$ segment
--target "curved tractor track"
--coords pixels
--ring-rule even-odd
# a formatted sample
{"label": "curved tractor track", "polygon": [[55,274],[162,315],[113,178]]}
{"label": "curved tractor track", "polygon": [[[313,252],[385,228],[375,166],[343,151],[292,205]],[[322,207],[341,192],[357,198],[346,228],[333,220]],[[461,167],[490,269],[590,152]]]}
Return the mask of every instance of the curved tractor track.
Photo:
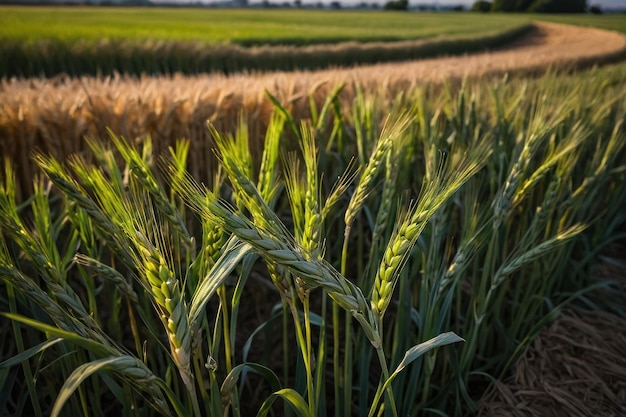
{"label": "curved tractor track", "polygon": [[245,82],[249,80],[264,84],[269,88],[277,77],[293,78],[291,82],[314,85],[327,81],[334,83],[356,80],[367,84],[383,81],[394,84],[433,82],[470,77],[500,74],[513,71],[536,72],[552,67],[577,69],[583,67],[617,60],[626,56],[626,36],[619,33],[598,29],[543,22],[535,22],[532,29],[518,40],[500,49],[488,52],[404,62],[386,63],[348,68],[312,71],[250,75],[235,75],[227,78],[232,82]]}

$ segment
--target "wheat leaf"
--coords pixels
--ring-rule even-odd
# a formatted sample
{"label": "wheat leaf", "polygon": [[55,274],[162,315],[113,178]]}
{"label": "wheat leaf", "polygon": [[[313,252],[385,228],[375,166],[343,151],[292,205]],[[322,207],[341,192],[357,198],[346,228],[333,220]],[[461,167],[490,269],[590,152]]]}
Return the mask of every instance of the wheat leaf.
{"label": "wheat leaf", "polygon": [[289,388],[285,388],[275,392],[267,398],[258,412],[257,417],[265,417],[269,412],[274,401],[279,397],[283,398],[289,404],[299,417],[312,417],[309,412],[308,406],[302,396],[294,390]]}
{"label": "wheat leaf", "polygon": [[98,360],[87,363],[80,366],[73,371],[71,375],[67,378],[58,395],[51,413],[51,417],[57,417],[61,411],[64,404],[85,379],[97,372],[104,369],[105,370],[120,360],[126,360],[126,357],[110,357]]}
{"label": "wheat leaf", "polygon": [[324,126],[326,119],[326,117],[329,112],[329,110],[335,101],[338,99],[339,95],[343,90],[345,86],[345,83],[340,83],[335,87],[327,98],[319,114],[319,116],[315,124],[315,128],[317,131],[321,130]]}
{"label": "wheat leaf", "polygon": [[105,356],[116,352],[115,350],[96,341],[81,336],[75,333],[65,330],[19,315],[10,313],[1,314],[10,319],[27,325],[43,332],[45,332],[52,336],[57,337],[77,345],[95,354]]}
{"label": "wheat leaf", "polygon": [[0,368],[6,368],[17,365],[26,360],[27,360],[41,352],[63,340],[64,339],[58,338],[53,338],[30,348],[0,363]]}
{"label": "wheat leaf", "polygon": [[266,89],[265,93],[276,109],[285,117],[287,125],[291,128],[291,130],[295,133],[296,137],[300,137],[300,132],[294,119],[291,113],[281,104],[279,100],[275,97]]}
{"label": "wheat leaf", "polygon": [[406,352],[401,362],[385,382],[385,388],[391,383],[393,379],[409,365],[424,354],[433,349],[457,342],[464,342],[465,340],[452,332],[446,332],[424,342],[414,346]]}
{"label": "wheat leaf", "polygon": [[230,396],[241,374],[248,370],[252,370],[266,379],[269,383],[273,392],[281,391],[281,385],[279,380],[275,373],[269,368],[256,363],[244,363],[234,367],[224,380],[220,390],[222,398]]}
{"label": "wheat leaf", "polygon": [[246,243],[243,243],[238,239],[234,237],[227,242],[224,252],[217,261],[206,276],[199,285],[192,299],[189,309],[189,317],[192,328],[195,328],[200,322],[199,318],[210,298],[247,253],[251,251],[252,246]]}

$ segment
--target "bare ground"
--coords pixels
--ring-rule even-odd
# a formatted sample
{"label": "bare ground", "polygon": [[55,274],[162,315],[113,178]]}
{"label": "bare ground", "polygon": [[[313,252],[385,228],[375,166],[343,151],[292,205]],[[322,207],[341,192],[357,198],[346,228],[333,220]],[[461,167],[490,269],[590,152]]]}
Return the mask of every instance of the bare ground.
{"label": "bare ground", "polygon": [[537,338],[531,344],[522,358],[514,365],[513,374],[505,381],[496,381],[481,403],[480,417],[562,417],[621,416],[626,415],[626,359],[623,353],[626,337],[623,332],[625,321],[613,315],[601,312],[576,313],[569,311],[563,314]]}

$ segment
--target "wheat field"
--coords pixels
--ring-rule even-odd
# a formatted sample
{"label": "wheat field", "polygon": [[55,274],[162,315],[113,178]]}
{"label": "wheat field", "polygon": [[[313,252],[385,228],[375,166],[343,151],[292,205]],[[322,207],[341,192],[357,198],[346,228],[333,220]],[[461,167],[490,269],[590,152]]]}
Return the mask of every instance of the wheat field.
{"label": "wheat field", "polygon": [[[564,308],[594,307],[623,315],[623,287],[611,280],[591,280],[599,252],[622,234],[626,156],[624,130],[626,65],[622,64],[571,74],[552,72],[538,78],[489,78],[444,85],[418,85],[391,94],[391,89],[370,90],[355,83],[326,92],[323,84],[315,91],[327,98],[321,103],[268,96],[266,126],[241,117],[232,131],[208,107],[202,115],[212,121],[196,125],[206,142],[199,149],[192,139],[169,144],[158,134],[184,128],[175,110],[159,107],[134,123],[153,127],[151,139],[121,130],[87,141],[89,154],[80,149],[69,158],[36,151],[34,162],[41,175],[33,175],[31,199],[19,195],[20,161],[6,161],[0,188],[0,272],[3,282],[3,326],[16,342],[4,344],[0,375],[6,382],[6,412],[24,415],[267,415],[272,412],[303,416],[330,415],[422,414],[429,410],[460,416],[476,413],[481,396],[491,380],[502,377],[528,344]],[[215,98],[237,117],[243,104],[225,96]],[[126,114],[122,104],[108,114]],[[177,110],[184,114],[187,100]]]}
{"label": "wheat field", "polygon": [[[512,49],[464,57],[328,70],[230,75],[147,77],[114,76],[101,78],[87,77],[71,78],[62,75],[52,79],[0,80],[0,135],[3,139],[2,155],[19,162],[19,177],[25,180],[18,188],[25,194],[29,194],[30,180],[36,171],[30,159],[32,152],[38,150],[61,158],[76,152],[88,152],[84,137],[106,139],[108,129],[135,142],[151,135],[159,152],[173,145],[177,139],[188,138],[192,148],[189,169],[196,178],[210,177],[215,166],[212,149],[212,139],[204,126],[209,119],[219,130],[232,133],[241,117],[246,119],[256,155],[262,147],[263,133],[268,125],[273,106],[266,92],[277,98],[297,119],[307,119],[341,86],[336,98],[346,109],[360,92],[371,93],[390,103],[402,92],[428,84],[439,86],[449,83],[462,83],[464,78],[494,79],[507,73],[530,74],[544,71],[547,66],[567,69],[603,60],[614,60],[626,51],[626,37],[620,34],[548,24],[541,24],[530,37],[528,46],[522,44]],[[558,48],[558,41],[564,37],[571,39],[572,48]],[[603,47],[589,47],[601,41]],[[523,56],[524,66],[518,65]]]}
{"label": "wheat field", "polygon": [[[0,87],[0,328],[5,337],[0,345],[0,409],[3,415],[55,416],[323,416],[490,415],[521,410],[539,397],[540,412],[622,414],[624,384],[603,382],[626,372],[618,357],[611,362],[616,372],[607,372],[607,362],[572,325],[592,316],[597,339],[601,328],[614,333],[626,318],[624,278],[603,272],[611,248],[622,248],[626,223],[626,62],[588,68],[597,59],[618,60],[625,46],[624,35],[536,23],[527,44],[470,57],[437,60],[452,72],[432,71],[433,62],[382,64],[366,68],[288,73],[150,77],[123,76],[37,79],[2,79]],[[577,391],[550,391],[550,403],[519,384],[538,375],[527,370],[534,359],[559,358],[566,370],[542,371],[539,379],[552,385],[572,374],[587,378],[585,386],[566,380]],[[581,370],[565,362],[583,351],[562,343],[572,338],[585,340],[586,359],[600,366]],[[584,54],[559,46],[555,39],[569,34]],[[526,66],[514,73],[514,57],[529,56]],[[612,355],[622,339],[616,338],[601,351]],[[550,337],[559,351],[537,349]],[[581,409],[583,391],[592,410]]]}

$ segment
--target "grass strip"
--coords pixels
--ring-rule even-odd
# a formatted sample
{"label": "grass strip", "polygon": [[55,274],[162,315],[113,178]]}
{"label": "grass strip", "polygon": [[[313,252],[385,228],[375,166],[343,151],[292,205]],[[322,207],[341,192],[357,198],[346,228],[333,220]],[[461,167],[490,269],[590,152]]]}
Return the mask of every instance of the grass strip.
{"label": "grass strip", "polygon": [[418,59],[480,51],[502,46],[518,38],[531,30],[532,24],[522,24],[501,31],[484,34],[444,36],[422,40],[406,40],[391,42],[375,42],[343,41],[339,43],[303,46],[283,45],[266,45],[244,46],[236,44],[207,44],[203,42],[188,40],[168,40],[104,39],[93,41],[70,41],[54,39],[38,39],[30,42],[0,37],[0,77],[52,77],[63,73],[71,76],[92,75],[111,75],[117,73],[136,75],[148,74],[157,75],[180,73],[184,74],[217,73],[229,74],[247,71],[277,71],[306,70]]}

